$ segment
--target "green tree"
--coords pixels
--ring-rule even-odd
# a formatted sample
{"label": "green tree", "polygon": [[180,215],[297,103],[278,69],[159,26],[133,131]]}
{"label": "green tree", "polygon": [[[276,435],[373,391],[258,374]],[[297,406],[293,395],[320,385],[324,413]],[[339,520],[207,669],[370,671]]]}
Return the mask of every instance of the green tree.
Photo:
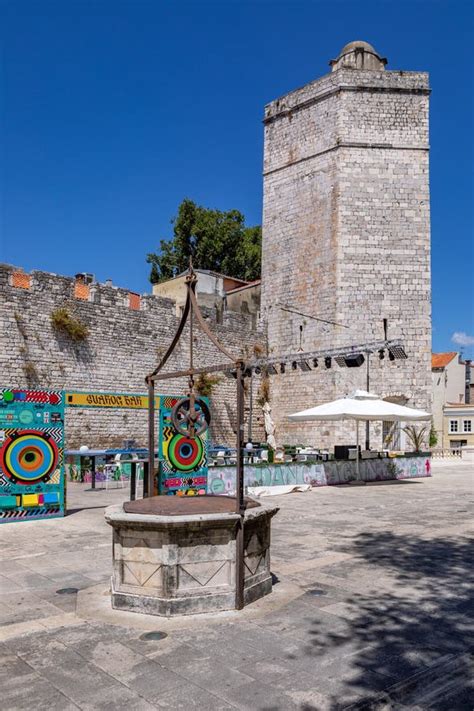
{"label": "green tree", "polygon": [[173,238],[166,240],[161,240],[159,252],[147,254],[147,262],[151,265],[150,282],[155,283],[167,280],[186,270],[192,255],[194,267],[218,272],[248,281],[260,278],[261,262],[261,226],[246,227],[244,216],[238,210],[222,211],[205,208],[186,198],[180,204],[177,216],[172,220],[173,230]]}

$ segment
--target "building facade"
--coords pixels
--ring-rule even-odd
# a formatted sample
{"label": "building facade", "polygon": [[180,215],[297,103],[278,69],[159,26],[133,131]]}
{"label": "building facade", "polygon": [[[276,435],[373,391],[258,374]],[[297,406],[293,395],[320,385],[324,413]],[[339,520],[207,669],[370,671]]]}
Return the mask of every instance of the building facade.
{"label": "building facade", "polygon": [[[342,346],[384,338],[384,318],[390,338],[402,339],[409,359],[394,363],[371,356],[370,388],[378,394],[423,409],[431,408],[431,303],[429,159],[428,113],[430,88],[426,72],[385,71],[386,60],[365,42],[352,42],[344,48],[327,75],[268,104],[265,109],[262,299],[261,315],[270,354]],[[279,441],[295,442],[315,438],[315,426],[287,422],[286,414],[342,395],[366,384],[365,368],[324,370],[321,366],[310,373],[291,372],[273,385],[272,401]],[[319,444],[330,444],[346,430],[329,425],[318,429]],[[373,444],[381,445],[382,427],[374,427]]]}
{"label": "building facade", "polygon": [[443,407],[443,448],[447,449],[474,448],[474,405],[470,404],[455,404],[449,403]]}
{"label": "building facade", "polygon": [[452,435],[463,433],[462,421],[458,430],[450,432],[449,423],[449,416],[445,412],[445,408],[469,405],[470,401],[470,361],[464,361],[458,352],[447,352],[445,353],[433,353],[432,356],[433,424],[437,437],[437,448],[442,449],[449,448]]}

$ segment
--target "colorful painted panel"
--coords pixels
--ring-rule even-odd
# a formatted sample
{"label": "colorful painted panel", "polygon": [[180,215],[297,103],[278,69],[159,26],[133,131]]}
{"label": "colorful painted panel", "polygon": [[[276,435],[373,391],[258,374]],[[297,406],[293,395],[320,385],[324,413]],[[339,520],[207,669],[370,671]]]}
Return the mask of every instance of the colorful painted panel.
{"label": "colorful painted panel", "polygon": [[[173,427],[170,416],[172,408],[180,398],[174,397],[160,396],[159,441],[160,474],[159,487],[160,493],[172,495],[201,495],[206,493],[207,489],[208,461],[207,451],[208,441],[208,431],[194,438],[189,438],[177,432]],[[207,404],[209,399],[202,398]]]}
{"label": "colorful painted panel", "polygon": [[65,511],[64,476],[64,397],[61,391],[31,390],[23,390],[0,388],[0,523],[22,520],[39,519],[63,516]]}

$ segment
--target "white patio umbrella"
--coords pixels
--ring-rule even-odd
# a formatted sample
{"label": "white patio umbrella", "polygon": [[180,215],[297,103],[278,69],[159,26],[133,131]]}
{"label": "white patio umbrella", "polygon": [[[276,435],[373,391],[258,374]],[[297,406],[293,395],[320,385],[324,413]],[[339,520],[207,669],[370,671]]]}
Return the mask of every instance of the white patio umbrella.
{"label": "white patio umbrella", "polygon": [[288,416],[292,421],[325,420],[335,421],[344,420],[356,420],[356,435],[357,451],[356,460],[357,475],[359,479],[359,421],[381,420],[386,421],[418,421],[431,419],[431,413],[403,406],[381,399],[376,395],[362,390],[357,390],[348,397],[338,399]]}

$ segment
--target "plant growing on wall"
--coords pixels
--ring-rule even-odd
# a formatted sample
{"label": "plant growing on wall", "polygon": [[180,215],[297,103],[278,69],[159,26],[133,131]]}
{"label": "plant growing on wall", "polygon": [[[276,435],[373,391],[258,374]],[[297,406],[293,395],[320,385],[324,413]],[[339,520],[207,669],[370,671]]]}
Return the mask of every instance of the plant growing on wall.
{"label": "plant growing on wall", "polygon": [[34,386],[38,384],[40,379],[39,374],[35,365],[32,361],[26,360],[23,365],[23,369],[26,379],[28,386],[30,387]]}
{"label": "plant growing on wall", "polygon": [[268,373],[262,371],[262,375],[260,384],[257,396],[257,402],[260,407],[264,406],[266,402],[269,402],[271,393],[270,388],[270,379]]}
{"label": "plant growing on wall", "polygon": [[65,306],[55,309],[51,314],[51,322],[54,329],[59,332],[67,335],[74,341],[78,342],[87,339],[89,332],[88,327],[80,319],[73,315],[69,309]]}
{"label": "plant growing on wall", "polygon": [[413,425],[409,425],[404,428],[404,430],[411,442],[416,453],[422,451],[423,444],[427,430],[427,425],[420,428]]}
{"label": "plant growing on wall", "polygon": [[432,421],[430,430],[429,435],[429,445],[430,449],[435,447],[436,446],[438,442],[438,438],[436,430],[434,426],[434,422]]}
{"label": "plant growing on wall", "polygon": [[210,397],[215,386],[220,382],[220,378],[216,376],[212,376],[205,373],[200,373],[195,383],[195,388],[198,394],[204,397]]}

